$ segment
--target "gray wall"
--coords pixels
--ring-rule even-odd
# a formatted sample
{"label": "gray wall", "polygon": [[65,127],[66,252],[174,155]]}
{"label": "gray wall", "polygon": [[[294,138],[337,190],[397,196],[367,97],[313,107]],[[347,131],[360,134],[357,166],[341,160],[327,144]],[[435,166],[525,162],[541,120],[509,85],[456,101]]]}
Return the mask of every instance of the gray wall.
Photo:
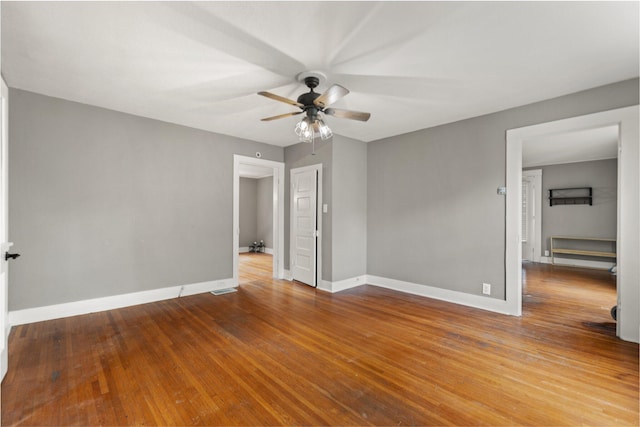
{"label": "gray wall", "polygon": [[240,177],[239,182],[239,247],[248,247],[258,238],[257,227],[258,210],[257,205],[257,179],[247,178]]}
{"label": "gray wall", "polygon": [[[369,143],[366,148],[366,160],[362,158],[362,144],[336,136],[334,141],[318,143],[315,156],[309,144],[297,144],[286,149],[211,133],[12,89],[10,93],[10,237],[23,257],[10,268],[9,309],[20,309],[232,277],[232,203],[233,153],[249,156],[260,150],[266,159],[286,162],[285,205],[285,268],[289,268],[289,173],[292,168],[321,163],[323,167],[323,192],[330,211],[323,215],[323,279],[334,281],[362,274],[362,256],[366,256],[366,273],[480,295],[482,282],[493,283],[493,298],[504,298],[505,200],[495,192],[505,179],[505,133],[508,129],[638,104],[638,78],[534,104]],[[350,225],[357,224],[351,239],[340,239]],[[366,212],[362,212],[362,194],[366,187]],[[340,215],[333,234],[334,208]],[[333,262],[345,261],[333,272]],[[364,169],[367,180],[357,180]],[[356,227],[366,224],[366,234]]]}
{"label": "gray wall", "polygon": [[265,240],[264,241],[266,248],[272,249],[274,248],[273,239],[273,177],[265,177],[257,180],[257,235],[257,239]]}
{"label": "gray wall", "polygon": [[333,204],[332,241],[332,281],[339,281],[367,274],[367,220],[367,143],[339,136],[334,136],[333,153],[333,181],[332,200]]}
{"label": "gray wall", "polygon": [[284,268],[289,270],[290,230],[289,224],[290,212],[290,170],[296,168],[318,164],[322,164],[323,178],[323,198],[322,203],[328,204],[328,212],[322,214],[322,280],[332,281],[332,185],[333,139],[322,142],[315,142],[315,154],[312,153],[312,145],[308,143],[300,143],[286,147],[284,151],[285,171],[285,251]]}
{"label": "gray wall", "polygon": [[367,274],[481,295],[482,282],[492,283],[492,298],[505,298],[505,197],[496,195],[496,188],[505,184],[506,143],[504,134],[509,129],[638,104],[638,78],[549,100],[369,143],[367,165]]}
{"label": "gray wall", "polygon": [[9,154],[9,237],[22,257],[10,269],[9,310],[15,310],[205,281],[232,278],[232,249],[233,154],[252,156],[259,150],[267,160],[284,161],[282,148],[193,129],[18,90],[11,89],[9,119],[10,139]]}
{"label": "gray wall", "polygon": [[[537,167],[542,170],[543,201],[542,206],[542,250],[549,250],[549,237],[555,235],[568,236],[611,238],[615,239],[617,235],[617,159],[604,160]],[[561,205],[549,206],[548,195],[548,189],[580,187],[593,187],[593,206],[585,205]],[[576,248],[595,248],[579,242],[569,242]],[[612,250],[609,246],[604,250]]]}

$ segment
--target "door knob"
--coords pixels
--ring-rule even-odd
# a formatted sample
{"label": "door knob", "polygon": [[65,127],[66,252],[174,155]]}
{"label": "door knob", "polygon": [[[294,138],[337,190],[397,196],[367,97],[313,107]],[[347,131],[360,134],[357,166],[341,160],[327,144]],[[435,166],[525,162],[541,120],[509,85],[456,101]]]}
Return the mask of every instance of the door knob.
{"label": "door knob", "polygon": [[14,259],[15,259],[21,255],[16,253],[15,254],[11,254],[8,252],[6,252],[5,255],[5,260]]}

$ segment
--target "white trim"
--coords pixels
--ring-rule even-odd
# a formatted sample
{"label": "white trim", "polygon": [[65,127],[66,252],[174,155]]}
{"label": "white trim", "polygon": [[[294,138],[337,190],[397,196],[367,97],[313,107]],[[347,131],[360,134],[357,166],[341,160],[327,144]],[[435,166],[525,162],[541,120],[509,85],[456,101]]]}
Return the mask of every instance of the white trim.
{"label": "white trim", "polygon": [[371,275],[367,275],[366,283],[372,285],[420,296],[485,310],[509,315],[513,314],[509,309],[507,301],[484,296],[475,295],[436,287],[408,282]]}
{"label": "white trim", "polygon": [[333,293],[332,288],[332,282],[324,280],[320,280],[318,283],[317,289],[321,290],[326,292]]}
{"label": "white trim", "polygon": [[233,279],[226,279],[157,289],[85,300],[40,307],[19,310],[9,311],[9,324],[12,326],[68,317],[115,309],[197,294],[232,287]]}
{"label": "white trim", "polygon": [[[323,241],[322,224],[323,184],[323,173],[322,175],[323,166],[321,163],[303,167],[291,169],[289,174],[290,200],[289,202],[290,206],[290,243],[289,247],[290,251],[289,258],[290,264],[294,258],[294,224],[293,220],[294,214],[293,210],[294,206],[293,200],[294,194],[292,187],[293,177],[294,173],[297,173],[312,170],[317,170],[317,199],[316,203],[317,219],[317,227],[316,276],[315,287],[322,286],[322,253]],[[290,265],[289,276],[289,280],[293,280],[292,266]]]}
{"label": "white trim", "polygon": [[[8,164],[9,136],[8,132],[9,122],[8,118],[9,104],[9,89],[3,77],[0,75],[0,101],[2,104],[0,121],[2,120],[0,140],[0,170],[1,174],[0,179],[0,196],[2,199],[0,205],[0,254],[7,252],[12,243],[8,241],[9,234],[8,231]],[[0,346],[0,380],[3,379],[8,369],[8,339],[11,328],[8,312],[9,285],[8,276],[8,262],[3,259],[0,262],[0,270],[2,278],[0,281],[0,308],[1,312],[0,331],[2,343]]]}
{"label": "white trim", "polygon": [[[579,259],[563,258],[556,255],[554,261],[555,265],[582,267],[587,268],[608,270],[617,264],[613,262]],[[542,256],[540,259],[540,263],[548,264],[552,264],[551,257]]]}
{"label": "white trim", "polygon": [[293,276],[290,270],[286,269],[284,271],[284,280],[291,281],[293,280]]}
{"label": "white trim", "polygon": [[283,162],[274,161],[238,155],[234,153],[233,184],[233,245],[232,249],[233,257],[233,280],[234,286],[238,286],[239,275],[238,271],[240,250],[239,244],[239,169],[241,164],[271,168],[273,171],[273,234],[274,238],[273,259],[273,265],[272,269],[274,278],[280,279],[284,278],[284,198],[285,166]]}
{"label": "white trim", "polygon": [[392,279],[371,275],[362,275],[336,282],[322,281],[318,289],[328,292],[334,293],[353,288],[367,284],[406,293],[471,307],[475,308],[503,314],[513,314],[509,312],[507,302],[504,300],[454,291],[436,287]]}
{"label": "white trim", "polygon": [[[238,253],[248,253],[250,252],[250,248],[248,247],[241,247],[238,249]],[[264,248],[264,253],[272,255],[274,254],[274,252],[273,248]]]}
{"label": "white trim", "polygon": [[322,290],[327,292],[334,293],[353,288],[363,285],[368,283],[366,275],[363,275],[335,282],[322,280],[319,282],[318,289]]}
{"label": "white trim", "polygon": [[542,164],[533,164],[529,165],[523,164],[523,168],[529,168],[545,166],[562,165],[576,163],[580,163],[596,161],[616,159],[618,157],[605,156],[601,157],[590,158],[567,161],[566,160],[555,162],[546,162]]}
{"label": "white trim", "polygon": [[521,249],[519,204],[521,200],[522,146],[524,140],[567,131],[596,128],[614,125],[619,126],[618,187],[618,208],[617,255],[618,272],[617,281],[618,303],[617,334],[621,339],[640,343],[640,293],[638,284],[640,280],[640,216],[639,201],[640,197],[638,169],[640,165],[638,117],[639,109],[638,105],[617,109],[515,129],[506,130],[506,183],[507,187],[506,214],[506,247],[505,256],[507,305],[513,314],[521,315],[522,303]]}

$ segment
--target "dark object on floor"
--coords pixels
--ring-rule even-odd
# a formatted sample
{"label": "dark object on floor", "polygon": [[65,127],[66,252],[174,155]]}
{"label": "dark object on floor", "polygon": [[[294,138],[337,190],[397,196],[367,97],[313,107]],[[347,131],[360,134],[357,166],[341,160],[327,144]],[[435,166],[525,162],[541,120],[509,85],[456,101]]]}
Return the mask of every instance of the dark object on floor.
{"label": "dark object on floor", "polygon": [[617,321],[617,305],[612,307],[610,312],[613,319]]}

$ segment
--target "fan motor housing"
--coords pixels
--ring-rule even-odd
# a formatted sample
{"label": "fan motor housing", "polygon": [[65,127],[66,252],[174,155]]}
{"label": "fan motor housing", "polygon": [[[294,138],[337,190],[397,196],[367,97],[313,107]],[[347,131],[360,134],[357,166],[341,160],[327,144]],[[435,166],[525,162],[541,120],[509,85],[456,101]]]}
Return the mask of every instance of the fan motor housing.
{"label": "fan motor housing", "polygon": [[313,101],[321,95],[321,94],[310,91],[312,92],[305,93],[301,95],[297,98],[297,102],[305,106],[306,107],[311,107],[311,106],[315,107]]}

